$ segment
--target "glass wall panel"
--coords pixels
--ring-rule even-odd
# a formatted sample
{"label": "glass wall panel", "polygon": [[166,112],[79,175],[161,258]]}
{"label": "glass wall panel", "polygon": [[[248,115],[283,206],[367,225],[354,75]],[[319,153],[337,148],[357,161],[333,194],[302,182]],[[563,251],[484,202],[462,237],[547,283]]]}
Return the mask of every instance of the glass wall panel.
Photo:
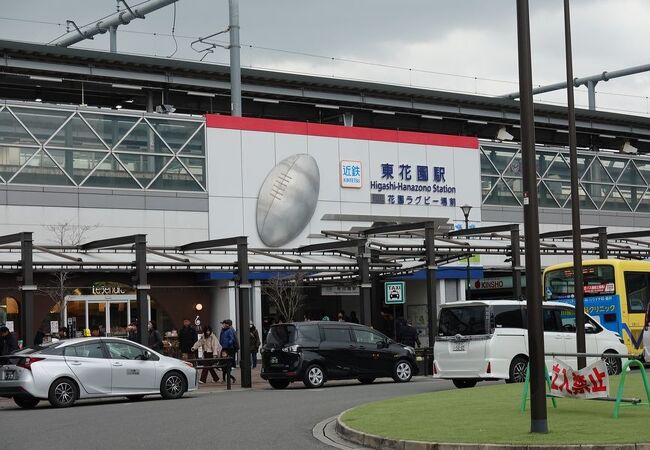
{"label": "glass wall panel", "polygon": [[503,172],[517,151],[517,149],[513,148],[486,147],[484,147],[486,155],[490,159],[496,168],[499,172]]}
{"label": "glass wall panel", "polygon": [[[194,156],[205,156],[205,131],[202,129],[194,135],[188,143],[184,146],[180,152],[181,155]],[[482,154],[481,156],[483,159],[484,157]]]}
{"label": "glass wall panel", "polygon": [[201,125],[201,124],[194,122],[189,122],[176,120],[164,119],[147,118],[147,120],[151,125],[171,148],[174,152],[178,152],[189,139],[192,135]]}
{"label": "glass wall panel", "polygon": [[551,193],[548,187],[542,181],[538,186],[538,202],[540,207],[545,207],[558,208],[559,206],[554,198]]}
{"label": "glass wall panel", "polygon": [[[86,302],[82,301],[68,301],[66,304],[66,311],[68,322],[65,326],[68,326],[68,333],[71,338],[76,337],[82,337],[84,329],[87,328],[86,321]],[[70,319],[73,319],[71,323]]]}
{"label": "glass wall panel", "polygon": [[561,155],[556,155],[558,156],[554,159],[545,175],[544,174],[544,179],[565,180],[570,180],[570,171],[568,163],[564,159]]}
{"label": "glass wall panel", "polygon": [[624,159],[612,158],[600,156],[599,158],[603,166],[614,180],[616,181],[625,168],[628,161]]}
{"label": "glass wall panel", "polygon": [[172,156],[145,155],[141,154],[123,153],[115,153],[118,158],[137,180],[145,187],[149,184],[154,177],[161,171],[172,158]]}
{"label": "glass wall panel", "polygon": [[138,117],[126,116],[121,116],[102,114],[83,113],[81,114],[94,130],[110,148],[113,148],[122,137],[128,133],[128,132],[138,120]]}
{"label": "glass wall panel", "polygon": [[610,195],[604,203],[602,209],[614,211],[631,211],[630,207],[616,188],[614,188]]}
{"label": "glass wall panel", "polygon": [[613,184],[587,183],[582,182],[582,185],[587,193],[595,203],[596,207],[600,209],[606,197],[609,195],[613,188]]}
{"label": "glass wall panel", "polygon": [[186,169],[182,166],[178,160],[174,160],[156,180],[151,184],[150,189],[170,190],[201,191],[201,188],[191,176]]}
{"label": "glass wall panel", "polygon": [[9,107],[38,140],[41,144],[48,140],[73,112],[67,111],[61,111],[45,109],[27,108],[13,106]]}
{"label": "glass wall panel", "polygon": [[639,203],[642,200],[644,192],[646,191],[646,187],[633,186],[621,185],[616,186],[623,197],[627,201],[629,205],[631,210],[636,210]]}
{"label": "glass wall panel", "polygon": [[65,172],[73,178],[77,184],[81,183],[100,162],[107,156],[107,152],[78,151],[72,150],[50,149],[47,151],[63,168]]}
{"label": "glass wall panel", "polygon": [[503,173],[503,176],[512,177],[522,177],[522,159],[521,152],[517,152]]}
{"label": "glass wall panel", "polygon": [[6,108],[0,112],[0,144],[29,145],[39,145],[35,140],[19,122],[11,113],[9,109]]}
{"label": "glass wall panel", "polygon": [[107,148],[97,136],[83,120],[77,115],[76,115],[66,123],[47,143],[46,147],[63,147],[76,149],[99,150],[107,150]]}
{"label": "glass wall panel", "polygon": [[634,163],[631,159],[620,176],[618,183],[630,185],[642,186],[646,186],[646,183],[639,171]]}
{"label": "glass wall panel", "polygon": [[205,159],[200,158],[178,157],[189,170],[192,175],[198,180],[201,185],[205,187],[206,183],[206,170]]}
{"label": "glass wall panel", "polygon": [[640,201],[636,211],[639,212],[646,213],[650,213],[650,190],[647,190],[643,197],[642,201]]}
{"label": "glass wall panel", "polygon": [[569,181],[561,181],[545,180],[544,183],[562,208],[566,202],[569,198],[571,194],[570,183]]}
{"label": "glass wall panel", "polygon": [[506,184],[503,180],[499,180],[492,191],[485,200],[484,204],[507,206],[520,206],[519,201],[515,197]]}
{"label": "glass wall panel", "polygon": [[144,120],[137,124],[126,137],[114,150],[123,151],[150,153],[171,154],[171,150],[167,146],[156,134]]}
{"label": "glass wall panel", "polygon": [[54,162],[43,150],[40,150],[15,177],[11,182],[18,184],[45,185],[52,185],[69,186],[74,184]]}
{"label": "glass wall panel", "polygon": [[[597,208],[595,204],[586,194],[584,189],[582,185],[579,185],[579,204],[581,209],[595,210]],[[570,207],[570,203],[566,203],[566,207]]]}
{"label": "glass wall panel", "polygon": [[20,169],[34,153],[38,151],[38,148],[15,147],[11,146],[0,146],[0,174],[6,182]]}
{"label": "glass wall panel", "polygon": [[97,168],[93,173],[83,184],[83,186],[90,187],[100,187],[121,188],[140,189],[140,187],[133,177],[125,170],[113,155],[109,155]]}
{"label": "glass wall panel", "polygon": [[481,177],[482,193],[482,198],[485,200],[492,188],[497,182],[499,179],[498,177],[484,176]]}
{"label": "glass wall panel", "polygon": [[543,176],[548,169],[553,160],[558,152],[541,151],[537,151],[536,165],[536,169],[538,176]]}

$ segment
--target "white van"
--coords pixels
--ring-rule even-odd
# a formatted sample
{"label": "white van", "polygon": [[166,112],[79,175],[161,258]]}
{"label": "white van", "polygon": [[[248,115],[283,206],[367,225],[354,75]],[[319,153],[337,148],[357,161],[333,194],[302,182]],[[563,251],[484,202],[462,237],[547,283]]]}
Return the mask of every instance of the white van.
{"label": "white van", "polygon": [[[524,382],[528,360],[528,344],[526,303],[512,300],[458,301],[442,305],[439,315],[438,330],[434,347],[434,378],[451,379],[457,388],[474,387],[478,381],[504,379],[508,382]],[[565,303],[543,302],[544,343],[545,353],[576,353],[576,320],[574,307]],[[586,353],[610,353],[627,354],[627,349],[619,335],[602,327],[591,316],[586,316]],[[605,358],[609,374],[620,373],[625,360],[614,358]],[[573,367],[577,367],[577,358],[559,357]],[[546,363],[549,371],[552,363],[552,357],[546,356]],[[592,362],[597,358],[587,358],[587,364]]]}

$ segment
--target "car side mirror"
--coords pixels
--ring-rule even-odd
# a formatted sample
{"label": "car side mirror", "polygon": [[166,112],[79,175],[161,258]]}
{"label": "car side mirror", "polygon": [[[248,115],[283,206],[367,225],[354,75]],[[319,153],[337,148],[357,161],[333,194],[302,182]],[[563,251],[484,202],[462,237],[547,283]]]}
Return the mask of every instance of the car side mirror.
{"label": "car side mirror", "polygon": [[152,355],[150,351],[145,351],[144,354],[143,359],[146,360],[150,360],[152,356]]}
{"label": "car side mirror", "polygon": [[381,349],[388,348],[390,344],[391,343],[387,340],[381,340],[383,341],[379,341],[377,344],[378,349]]}
{"label": "car side mirror", "polygon": [[588,334],[592,334],[596,332],[597,330],[595,326],[593,324],[589,323],[585,323],[585,333]]}

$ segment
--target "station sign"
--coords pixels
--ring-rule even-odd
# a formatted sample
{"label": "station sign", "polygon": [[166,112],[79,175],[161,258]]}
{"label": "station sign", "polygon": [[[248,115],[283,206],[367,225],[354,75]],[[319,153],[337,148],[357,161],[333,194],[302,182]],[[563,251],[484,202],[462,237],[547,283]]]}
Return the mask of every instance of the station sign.
{"label": "station sign", "polygon": [[406,297],[405,286],[405,282],[401,281],[397,282],[384,282],[385,292],[385,304],[389,305],[392,304],[404,304]]}

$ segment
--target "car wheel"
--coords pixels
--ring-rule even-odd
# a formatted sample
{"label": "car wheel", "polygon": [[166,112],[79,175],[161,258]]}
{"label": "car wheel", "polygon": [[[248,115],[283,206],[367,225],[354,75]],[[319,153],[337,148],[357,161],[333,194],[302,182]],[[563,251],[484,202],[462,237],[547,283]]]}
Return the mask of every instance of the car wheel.
{"label": "car wheel", "polygon": [[325,380],[325,374],[323,370],[320,366],[316,365],[310,365],[305,372],[303,381],[304,385],[308,388],[316,388],[320,387],[324,384]]}
{"label": "car wheel", "polygon": [[40,401],[39,399],[32,397],[22,397],[18,396],[20,397],[14,397],[13,399],[17,406],[24,409],[31,409],[37,406]]}
{"label": "car wheel", "polygon": [[393,378],[395,382],[407,382],[411,380],[413,372],[411,363],[405,360],[401,360],[396,363],[393,373]]}
{"label": "car wheel", "polygon": [[130,396],[126,396],[128,400],[133,401],[139,401],[143,399],[144,397],[144,395],[128,395]]}
{"label": "car wheel", "polygon": [[[622,371],[622,363],[621,359],[612,357],[603,357],[602,359],[604,360],[608,371],[608,375],[619,375]],[[603,352],[606,354],[617,354],[615,351],[610,350]]]}
{"label": "car wheel", "polygon": [[460,389],[469,388],[476,386],[477,382],[477,380],[471,379],[452,379],[452,381],[455,387]]}
{"label": "car wheel", "polygon": [[365,378],[358,378],[358,382],[359,381],[363,384],[370,384],[374,382],[375,380],[375,378],[373,377],[369,377]]}
{"label": "car wheel", "polygon": [[63,408],[72,406],[78,397],[79,393],[76,383],[68,378],[61,378],[52,383],[49,390],[48,399],[51,405],[56,408]]}
{"label": "car wheel", "polygon": [[528,360],[524,357],[520,356],[516,356],[512,361],[510,365],[509,372],[509,379],[506,380],[506,383],[520,383],[525,381],[528,364]]}
{"label": "car wheel", "polygon": [[275,389],[285,389],[290,384],[290,380],[269,380],[269,384]]}
{"label": "car wheel", "polygon": [[160,388],[161,394],[164,399],[177,399],[183,396],[187,389],[187,384],[183,376],[178,372],[173,371],[166,374],[162,377]]}

